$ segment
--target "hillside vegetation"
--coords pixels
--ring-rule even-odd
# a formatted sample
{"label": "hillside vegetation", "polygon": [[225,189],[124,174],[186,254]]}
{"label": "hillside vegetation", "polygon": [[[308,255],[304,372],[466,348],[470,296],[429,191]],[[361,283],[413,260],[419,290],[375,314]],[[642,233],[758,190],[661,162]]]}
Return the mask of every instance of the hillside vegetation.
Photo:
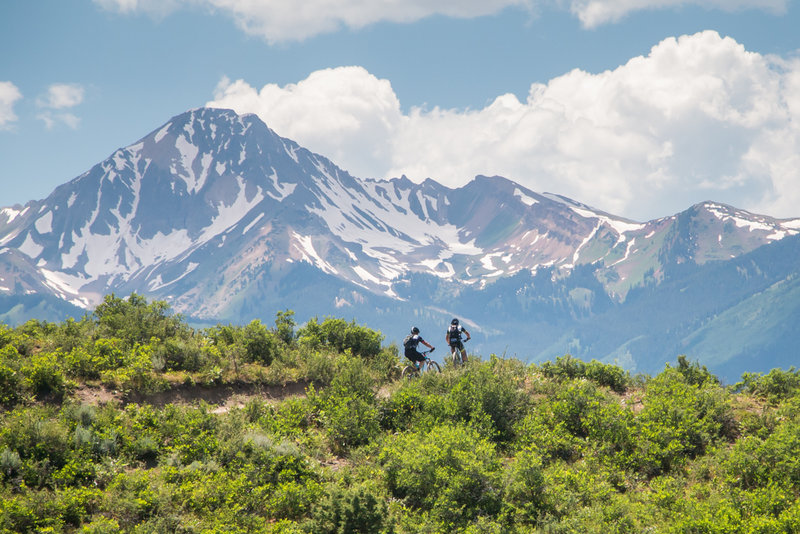
{"label": "hillside vegetation", "polygon": [[191,328],[164,303],[133,294],[124,299],[109,295],[90,317],[58,323],[30,321],[15,328],[0,325],[0,532],[269,533],[528,533],[590,532],[615,533],[771,533],[800,531],[800,377],[795,368],[745,376],[735,386],[724,386],[703,367],[682,357],[654,376],[633,376],[616,366],[566,357],[529,367],[517,360],[473,355],[468,365],[409,380],[399,380],[400,359],[396,345],[384,346],[381,333],[338,318],[312,319],[298,329],[292,311],[278,312],[274,324],[220,325],[200,331]]}

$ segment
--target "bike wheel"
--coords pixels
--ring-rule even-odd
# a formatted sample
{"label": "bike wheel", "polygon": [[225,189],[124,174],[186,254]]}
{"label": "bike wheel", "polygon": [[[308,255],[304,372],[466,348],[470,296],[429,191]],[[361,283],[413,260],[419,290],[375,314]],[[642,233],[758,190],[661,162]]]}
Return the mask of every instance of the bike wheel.
{"label": "bike wheel", "polygon": [[434,361],[430,361],[429,363],[428,370],[430,372],[436,373],[440,373],[441,369],[438,363]]}
{"label": "bike wheel", "polygon": [[413,365],[408,365],[403,368],[401,375],[402,378],[405,379],[417,377],[419,376],[419,370]]}

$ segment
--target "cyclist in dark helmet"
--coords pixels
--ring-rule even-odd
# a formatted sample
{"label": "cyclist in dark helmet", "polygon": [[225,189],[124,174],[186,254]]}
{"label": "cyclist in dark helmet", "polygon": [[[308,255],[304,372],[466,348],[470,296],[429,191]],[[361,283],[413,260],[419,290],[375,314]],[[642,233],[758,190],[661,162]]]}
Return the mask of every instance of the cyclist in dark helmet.
{"label": "cyclist in dark helmet", "polygon": [[420,343],[432,350],[435,348],[427,342],[419,335],[420,331],[418,327],[414,326],[411,330],[411,334],[407,335],[403,342],[404,348],[404,353],[405,357],[412,361],[417,368],[420,369],[421,363],[425,360],[425,356],[419,352],[417,348]]}
{"label": "cyclist in dark helmet", "polygon": [[[459,320],[457,318],[453,318],[446,334],[446,339],[451,351],[451,355],[455,356],[455,351],[457,350],[461,352],[461,360],[463,364],[467,361],[467,355],[464,346],[464,342],[470,340],[471,336],[469,332],[459,324]],[[462,333],[466,335],[466,339],[462,341]]]}

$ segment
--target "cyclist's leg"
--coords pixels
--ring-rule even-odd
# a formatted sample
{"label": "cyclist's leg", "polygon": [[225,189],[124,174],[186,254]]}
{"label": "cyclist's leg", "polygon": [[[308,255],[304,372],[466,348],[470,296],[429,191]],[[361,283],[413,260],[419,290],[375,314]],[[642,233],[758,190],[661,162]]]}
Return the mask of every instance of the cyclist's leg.
{"label": "cyclist's leg", "polygon": [[405,355],[406,359],[410,361],[413,366],[418,370],[420,369],[420,365],[418,359],[420,355],[417,350],[409,349],[405,351]]}

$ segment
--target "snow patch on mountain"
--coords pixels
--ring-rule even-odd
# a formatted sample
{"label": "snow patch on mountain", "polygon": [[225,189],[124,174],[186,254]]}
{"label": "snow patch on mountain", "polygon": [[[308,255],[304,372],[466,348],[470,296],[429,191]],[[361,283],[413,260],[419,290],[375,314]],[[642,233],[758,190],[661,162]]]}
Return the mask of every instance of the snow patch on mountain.
{"label": "snow patch on mountain", "polygon": [[572,265],[577,264],[580,256],[580,252],[582,248],[594,238],[597,232],[601,228],[603,220],[601,222],[594,226],[593,230],[590,233],[581,243],[575,250],[572,260]]}
{"label": "snow patch on mountain", "polygon": [[199,189],[198,184],[199,180],[195,175],[192,165],[199,152],[199,148],[193,144],[185,136],[179,136],[175,143],[175,146],[179,154],[179,160],[175,161],[170,168],[172,174],[180,178],[185,182],[187,189],[190,193],[194,193]]}
{"label": "snow patch on mountain", "polygon": [[34,225],[36,229],[39,234],[46,234],[52,231],[53,211],[47,211],[46,213],[37,219]]}
{"label": "snow patch on mountain", "polygon": [[271,167],[272,174],[269,177],[274,187],[278,193],[268,192],[267,194],[275,200],[282,201],[294,192],[297,186],[297,183],[287,183],[281,182],[277,173],[274,167]]}
{"label": "snow patch on mountain", "polygon": [[80,296],[79,289],[87,281],[81,276],[70,275],[62,272],[41,268],[40,271],[45,279],[45,284],[52,289],[61,298],[77,306],[85,308],[89,307],[90,303],[88,298]]}
{"label": "snow patch on mountain", "polygon": [[37,257],[44,251],[44,247],[35,242],[30,232],[26,236],[25,240],[18,248],[18,250],[32,259]]}
{"label": "snow patch on mountain", "polygon": [[539,201],[529,196],[522,192],[519,188],[515,188],[514,192],[514,196],[520,198],[521,202],[530,207]]}
{"label": "snow patch on mountain", "polygon": [[264,217],[264,213],[259,213],[256,218],[243,229],[242,234],[245,234]]}
{"label": "snow patch on mountain", "polygon": [[704,207],[722,222],[733,222],[738,228],[745,228],[751,232],[755,231],[770,232],[765,238],[773,241],[782,239],[787,236],[797,234],[800,229],[800,220],[779,221],[769,218],[752,214],[744,211],[731,208],[723,205],[711,203],[705,203]]}
{"label": "snow patch on mountain", "polygon": [[300,254],[300,259],[316,267],[329,274],[338,275],[338,271],[318,254],[313,245],[311,236],[303,236],[293,231],[292,235],[293,239],[292,243],[294,247]]}
{"label": "snow patch on mountain", "polygon": [[549,199],[560,203],[568,207],[574,212],[582,217],[589,219],[598,219],[613,229],[620,235],[629,232],[637,231],[647,226],[643,223],[639,223],[619,218],[611,217],[595,209],[562,196],[550,193],[545,193],[542,195]]}
{"label": "snow patch on mountain", "polygon": [[247,198],[245,185],[242,177],[235,177],[239,187],[236,200],[230,205],[226,205],[222,202],[216,205],[217,215],[212,218],[210,225],[204,228],[198,240],[200,242],[205,242],[227,230],[236,224],[252,209],[265,198],[259,186],[258,191],[251,199]]}
{"label": "snow patch on mountain", "polygon": [[157,144],[168,134],[172,126],[172,122],[169,122],[161,128],[154,137],[154,142]]}
{"label": "snow patch on mountain", "polygon": [[384,284],[384,281],[374,276],[361,266],[356,266],[352,268],[359,276],[363,281],[374,283],[372,284],[380,285]]}
{"label": "snow patch on mountain", "polygon": [[18,210],[8,207],[10,208],[4,208],[0,210],[0,214],[6,219],[5,221],[7,224],[13,222],[18,216],[22,214],[24,210]]}
{"label": "snow patch on mountain", "polygon": [[152,291],[156,291],[164,288],[182,279],[188,275],[198,267],[200,263],[189,262],[185,269],[178,277],[164,283],[161,273],[148,282],[148,288]]}
{"label": "snow patch on mountain", "polygon": [[431,259],[429,260],[423,260],[418,262],[418,264],[427,268],[429,273],[439,277],[448,279],[453,277],[455,274],[455,269],[451,263],[440,259]]}

